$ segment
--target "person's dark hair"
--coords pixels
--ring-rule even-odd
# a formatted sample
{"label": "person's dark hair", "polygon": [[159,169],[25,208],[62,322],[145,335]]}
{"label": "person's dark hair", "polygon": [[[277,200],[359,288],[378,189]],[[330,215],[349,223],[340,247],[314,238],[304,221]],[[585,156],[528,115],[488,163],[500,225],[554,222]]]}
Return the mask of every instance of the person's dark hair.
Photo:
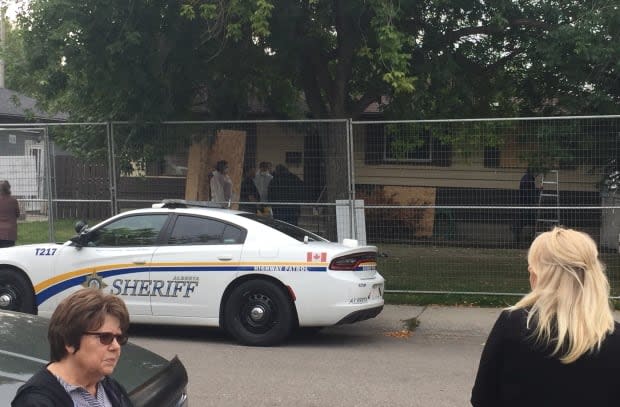
{"label": "person's dark hair", "polygon": [[263,161],[259,163],[259,169],[262,171],[268,171],[270,168],[271,167],[271,163],[269,162]]}
{"label": "person's dark hair", "polygon": [[216,163],[215,168],[218,172],[222,173],[224,170],[228,165],[227,161],[223,160],[221,160]]}
{"label": "person's dark hair", "polygon": [[0,182],[0,194],[5,195],[11,195],[11,186],[8,180],[3,180],[1,181]]}
{"label": "person's dark hair", "polygon": [[255,167],[251,166],[245,166],[243,170],[243,176],[246,177],[251,176],[253,171],[255,170]]}
{"label": "person's dark hair", "polygon": [[275,173],[278,174],[284,174],[288,172],[288,171],[287,167],[281,164],[277,164],[275,168]]}
{"label": "person's dark hair", "polygon": [[126,333],[129,327],[129,314],[125,304],[121,298],[110,294],[103,294],[100,290],[93,288],[84,288],[72,294],[60,302],[51,317],[48,329],[48,340],[50,344],[50,362],[58,362],[65,358],[68,354],[66,346],[71,346],[75,348],[75,353],[79,350],[81,339],[84,332],[98,330],[103,324],[107,314],[119,320],[122,333]]}

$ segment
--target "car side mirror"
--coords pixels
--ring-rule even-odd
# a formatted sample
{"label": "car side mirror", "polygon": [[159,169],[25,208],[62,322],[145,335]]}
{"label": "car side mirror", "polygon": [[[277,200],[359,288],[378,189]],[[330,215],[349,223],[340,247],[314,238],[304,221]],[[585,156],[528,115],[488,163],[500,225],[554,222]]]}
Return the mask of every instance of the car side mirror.
{"label": "car side mirror", "polygon": [[82,247],[87,246],[89,237],[88,233],[81,233],[71,238],[70,240],[74,245],[78,247]]}
{"label": "car side mirror", "polygon": [[75,223],[74,228],[76,232],[76,233],[80,234],[85,231],[88,227],[88,226],[87,222],[83,220],[80,220]]}
{"label": "car side mirror", "polygon": [[88,224],[84,220],[80,220],[75,223],[75,230],[78,234],[69,240],[74,243],[74,245],[78,247],[82,247],[87,246],[90,238],[90,232],[89,234]]}

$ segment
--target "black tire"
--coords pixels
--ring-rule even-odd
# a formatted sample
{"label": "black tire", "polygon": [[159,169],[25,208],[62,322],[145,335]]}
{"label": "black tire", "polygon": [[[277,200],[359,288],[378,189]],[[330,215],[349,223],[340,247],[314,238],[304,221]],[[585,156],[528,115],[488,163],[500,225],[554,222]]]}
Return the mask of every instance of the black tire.
{"label": "black tire", "polygon": [[8,310],[26,313],[35,314],[36,312],[34,293],[33,289],[30,283],[20,272],[9,269],[0,269],[0,310]]}
{"label": "black tire", "polygon": [[240,344],[251,346],[271,346],[279,344],[289,336],[294,324],[294,320],[291,301],[282,288],[273,282],[262,280],[252,280],[242,283],[233,289],[226,301],[224,311],[224,327]]}

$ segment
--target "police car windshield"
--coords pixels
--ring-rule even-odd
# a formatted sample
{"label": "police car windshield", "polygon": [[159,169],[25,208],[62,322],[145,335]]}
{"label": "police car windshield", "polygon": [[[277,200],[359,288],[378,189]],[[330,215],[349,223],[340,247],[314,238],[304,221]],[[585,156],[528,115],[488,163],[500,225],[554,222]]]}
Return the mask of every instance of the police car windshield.
{"label": "police car windshield", "polygon": [[329,241],[318,235],[293,225],[268,217],[255,215],[255,214],[243,213],[238,215],[255,221],[275,229],[283,233],[296,240],[303,242],[306,235],[309,241],[320,241],[324,242]]}

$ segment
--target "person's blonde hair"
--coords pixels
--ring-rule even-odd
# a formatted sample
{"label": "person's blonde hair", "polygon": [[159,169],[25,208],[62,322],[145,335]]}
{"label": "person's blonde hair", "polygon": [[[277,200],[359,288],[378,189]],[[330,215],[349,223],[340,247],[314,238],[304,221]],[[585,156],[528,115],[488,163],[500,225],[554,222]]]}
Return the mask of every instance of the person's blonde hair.
{"label": "person's blonde hair", "polygon": [[564,364],[572,363],[588,352],[598,351],[605,337],[614,330],[614,320],[609,301],[610,287],[604,271],[604,265],[599,261],[597,246],[589,235],[575,230],[556,227],[552,230],[541,234],[533,242],[528,253],[528,263],[536,277],[536,283],[531,292],[509,309],[513,310],[531,307],[527,320],[528,327],[534,325],[533,336],[537,343],[554,347],[551,356],[556,357]]}

